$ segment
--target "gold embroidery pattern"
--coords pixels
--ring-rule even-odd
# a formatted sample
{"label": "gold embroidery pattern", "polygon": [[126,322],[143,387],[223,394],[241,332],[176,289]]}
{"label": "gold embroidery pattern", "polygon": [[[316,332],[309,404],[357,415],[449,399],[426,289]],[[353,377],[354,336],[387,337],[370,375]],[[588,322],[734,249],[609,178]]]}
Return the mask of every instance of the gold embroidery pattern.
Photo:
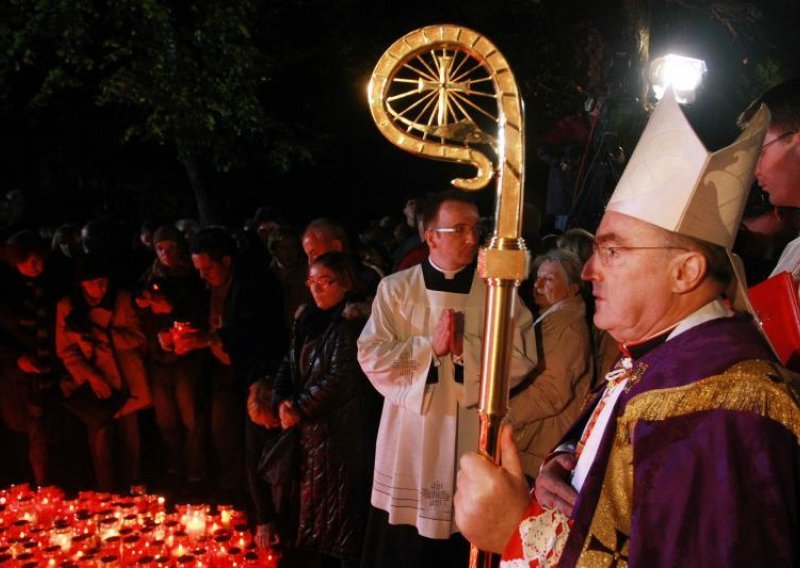
{"label": "gold embroidery pattern", "polygon": [[769,361],[754,360],[738,363],[723,373],[684,386],[647,392],[633,398],[628,402],[624,415],[618,420],[617,439],[629,444],[632,430],[639,420],[656,421],[716,409],[751,412],[779,423],[792,432],[800,444],[800,408],[797,397],[783,371]]}
{"label": "gold embroidery pattern", "polygon": [[592,535],[587,546],[587,551],[595,551],[600,552],[611,557],[611,563],[607,565],[612,568],[627,566],[628,556],[623,551],[629,539],[628,535],[616,530],[615,546],[611,548],[607,547],[594,536]]}
{"label": "gold embroidery pattern", "polygon": [[594,568],[599,567],[609,567],[626,568],[629,553],[633,487],[633,445],[615,443],[612,448],[604,482],[588,535],[577,563],[578,567]]}
{"label": "gold embroidery pattern", "polygon": [[634,385],[635,385],[639,382],[648,368],[647,363],[641,362],[636,362],[633,367],[628,373],[628,380],[624,388],[624,392],[628,393]]}
{"label": "gold embroidery pattern", "polygon": [[632,509],[633,481],[633,451],[631,433],[639,420],[658,421],[704,411],[718,409],[752,412],[780,423],[790,431],[800,443],[800,407],[798,399],[785,370],[768,361],[753,360],[739,363],[722,373],[685,386],[646,392],[631,399],[626,406],[625,413],[618,421],[616,436],[610,455],[604,482],[587,538],[576,566],[583,567],[627,567]]}

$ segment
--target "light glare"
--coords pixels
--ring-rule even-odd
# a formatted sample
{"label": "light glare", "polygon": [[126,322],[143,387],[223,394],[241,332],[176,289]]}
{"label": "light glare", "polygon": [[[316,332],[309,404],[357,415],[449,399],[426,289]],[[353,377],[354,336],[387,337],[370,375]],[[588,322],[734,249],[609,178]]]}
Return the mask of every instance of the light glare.
{"label": "light glare", "polygon": [[650,81],[657,100],[661,99],[668,86],[672,86],[678,103],[683,104],[692,103],[695,99],[695,92],[702,80],[703,75],[707,70],[706,65],[703,60],[669,54],[654,60],[650,66]]}

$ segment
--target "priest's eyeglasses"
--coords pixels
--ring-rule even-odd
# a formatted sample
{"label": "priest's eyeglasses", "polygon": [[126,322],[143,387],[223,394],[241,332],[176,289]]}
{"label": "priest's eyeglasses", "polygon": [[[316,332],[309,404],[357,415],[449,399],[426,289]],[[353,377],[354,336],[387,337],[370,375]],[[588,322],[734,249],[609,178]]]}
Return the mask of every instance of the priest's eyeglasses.
{"label": "priest's eyeglasses", "polygon": [[791,130],[781,134],[769,142],[762,145],[761,150],[762,154],[770,147],[780,140],[795,134],[799,131],[795,130]]}
{"label": "priest's eyeglasses", "polygon": [[338,279],[322,278],[316,279],[310,277],[306,279],[305,283],[308,288],[317,287],[322,289],[326,289],[340,281]]}
{"label": "priest's eyeglasses", "polygon": [[461,237],[471,234],[480,239],[485,235],[485,228],[479,225],[458,224],[452,227],[443,227],[432,229],[433,232],[440,233],[449,233]]}
{"label": "priest's eyeglasses", "polygon": [[670,246],[611,246],[595,243],[593,245],[593,253],[597,255],[600,261],[603,266],[618,266],[623,265],[627,256],[623,253],[628,251],[651,250],[667,250],[672,249],[676,250],[689,251],[689,249],[684,247]]}

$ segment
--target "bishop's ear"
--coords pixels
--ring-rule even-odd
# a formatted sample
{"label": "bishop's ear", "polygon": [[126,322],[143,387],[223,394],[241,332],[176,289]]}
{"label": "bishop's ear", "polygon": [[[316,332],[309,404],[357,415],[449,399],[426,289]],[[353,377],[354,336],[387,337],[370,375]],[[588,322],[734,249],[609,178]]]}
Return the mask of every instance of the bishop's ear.
{"label": "bishop's ear", "polygon": [[704,280],[708,271],[708,262],[704,255],[696,251],[688,251],[675,256],[672,261],[673,290],[678,293],[684,293],[689,292],[697,288]]}

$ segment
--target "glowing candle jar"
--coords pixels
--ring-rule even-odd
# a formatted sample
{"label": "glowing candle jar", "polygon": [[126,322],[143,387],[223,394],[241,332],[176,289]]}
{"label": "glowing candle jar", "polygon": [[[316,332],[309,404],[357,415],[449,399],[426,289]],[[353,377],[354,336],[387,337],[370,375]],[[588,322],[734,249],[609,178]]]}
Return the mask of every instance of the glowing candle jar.
{"label": "glowing candle jar", "polygon": [[60,511],[68,516],[71,516],[81,508],[81,505],[78,499],[71,499],[62,501],[60,507]]}
{"label": "glowing candle jar", "polygon": [[101,540],[105,541],[112,537],[119,537],[119,520],[111,515],[100,520],[98,524],[98,534]]}
{"label": "glowing candle jar", "polygon": [[187,554],[177,559],[177,566],[181,567],[196,566],[196,560],[194,556],[190,554]]}
{"label": "glowing candle jar", "polygon": [[158,522],[163,522],[165,515],[166,500],[163,496],[153,497],[149,501],[150,507],[150,511],[157,523]]}
{"label": "glowing candle jar", "polygon": [[10,541],[16,538],[22,538],[25,533],[27,533],[30,527],[30,521],[24,519],[20,519],[13,522],[9,528],[8,533],[9,542]]}
{"label": "glowing candle jar", "polygon": [[48,565],[56,565],[61,560],[65,558],[63,549],[58,545],[51,545],[41,550],[41,554],[43,558],[48,561]]}
{"label": "glowing candle jar", "polygon": [[171,554],[175,557],[179,558],[186,555],[188,552],[187,548],[185,547],[183,543],[178,543],[172,550]]}
{"label": "glowing candle jar", "polygon": [[154,539],[153,535],[154,529],[154,525],[145,525],[140,529],[139,534],[144,542],[149,545]]}
{"label": "glowing candle jar", "polygon": [[165,539],[171,535],[175,533],[180,531],[180,524],[177,520],[173,519],[166,519],[162,524],[164,531]]}
{"label": "glowing candle jar", "polygon": [[154,540],[149,543],[147,554],[155,557],[159,557],[164,556],[168,553],[167,548],[163,540]]}
{"label": "glowing candle jar", "polygon": [[191,555],[195,558],[197,562],[196,566],[209,566],[209,552],[207,548],[201,547],[196,547],[191,551]]}
{"label": "glowing candle jar", "polygon": [[251,534],[247,525],[245,524],[235,525],[234,529],[233,536],[231,540],[232,545],[239,548],[244,549],[250,544],[251,538]]}
{"label": "glowing candle jar", "polygon": [[54,524],[50,532],[50,544],[59,546],[65,552],[70,550],[72,544],[72,540],[75,535],[74,531],[67,519],[59,519]]}
{"label": "glowing candle jar", "polygon": [[83,508],[77,510],[72,517],[72,525],[76,534],[87,533],[93,533],[95,530],[95,521],[94,514],[89,509]]}
{"label": "glowing candle jar", "polygon": [[244,554],[242,549],[237,547],[231,547],[227,549],[227,553],[224,559],[225,563],[220,565],[227,566],[238,566],[242,563]]}
{"label": "glowing candle jar", "polygon": [[201,507],[190,507],[187,510],[183,519],[185,530],[190,539],[195,542],[205,536],[207,521],[207,517],[205,509]]}
{"label": "glowing candle jar", "polygon": [[23,483],[21,484],[13,484],[8,487],[7,491],[11,500],[19,500],[23,497],[28,497],[32,495],[32,492],[29,483]]}
{"label": "glowing candle jar", "polygon": [[[20,520],[26,521],[31,524],[37,523],[39,519],[38,516],[38,512],[33,506],[31,500],[27,500],[27,504],[23,507],[24,513],[23,511],[20,517]],[[26,502],[26,500],[21,500],[20,504]]]}
{"label": "glowing candle jar", "polygon": [[217,510],[220,519],[220,523],[223,527],[228,528],[230,527],[233,517],[234,513],[234,509],[232,505],[218,505]]}
{"label": "glowing candle jar", "polygon": [[[72,537],[71,542],[70,550],[75,553],[78,557],[90,550],[97,547],[99,543],[99,539],[95,533],[83,533]],[[72,559],[76,559],[74,555]]]}
{"label": "glowing candle jar", "polygon": [[226,565],[221,563],[227,555],[227,549],[229,545],[231,534],[225,531],[218,531],[214,536],[210,544],[210,549],[211,555],[218,565]]}
{"label": "glowing candle jar", "polygon": [[188,536],[186,532],[182,530],[174,530],[172,533],[167,535],[165,539],[165,543],[167,547],[173,549],[180,544],[184,544],[184,549],[188,544]]}
{"label": "glowing candle jar", "polygon": [[145,545],[139,534],[133,533],[122,538],[121,549],[121,555],[127,564],[139,558],[144,552]]}
{"label": "glowing candle jar", "polygon": [[118,535],[108,537],[103,542],[103,550],[105,554],[109,554],[117,556],[120,554],[121,550],[122,538]]}

